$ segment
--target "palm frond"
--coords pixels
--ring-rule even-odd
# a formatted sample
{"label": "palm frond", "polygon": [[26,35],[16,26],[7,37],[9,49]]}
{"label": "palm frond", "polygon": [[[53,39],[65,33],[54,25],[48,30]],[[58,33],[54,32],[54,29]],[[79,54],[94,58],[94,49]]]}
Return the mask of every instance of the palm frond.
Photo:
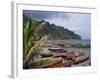
{"label": "palm frond", "polygon": [[42,46],[46,41],[48,39],[49,35],[47,35],[43,36],[39,41],[37,41],[35,45],[32,46],[34,47],[32,47],[27,55],[24,60],[24,64],[28,64],[28,63],[33,55],[34,55],[37,50],[38,52],[38,48]]}
{"label": "palm frond", "polygon": [[24,38],[23,43],[23,53],[24,51],[23,57],[24,63],[23,61],[24,66],[27,66],[29,62],[34,55],[37,55],[37,52],[39,52],[40,47],[44,44],[47,39],[48,39],[49,35],[41,36],[38,35],[38,32],[44,28],[45,26],[46,28],[47,23],[46,22],[42,22],[39,24],[37,24],[35,20],[31,17],[30,17],[28,21],[27,21],[25,25],[22,26],[24,26],[23,33],[23,37],[24,35],[23,40]]}

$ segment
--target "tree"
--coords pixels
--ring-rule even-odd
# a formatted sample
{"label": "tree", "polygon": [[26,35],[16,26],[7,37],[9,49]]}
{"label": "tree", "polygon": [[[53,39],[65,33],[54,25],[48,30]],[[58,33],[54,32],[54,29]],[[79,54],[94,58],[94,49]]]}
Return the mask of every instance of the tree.
{"label": "tree", "polygon": [[49,36],[49,35],[40,36],[39,37],[38,32],[45,27],[47,26],[45,24],[47,23],[43,22],[37,25],[36,21],[31,17],[28,18],[30,19],[26,22],[27,23],[22,26],[24,26],[23,29],[23,68],[26,68],[24,69],[28,68],[31,58],[32,60],[34,56],[39,54],[37,53],[40,49],[43,44],[45,43]]}

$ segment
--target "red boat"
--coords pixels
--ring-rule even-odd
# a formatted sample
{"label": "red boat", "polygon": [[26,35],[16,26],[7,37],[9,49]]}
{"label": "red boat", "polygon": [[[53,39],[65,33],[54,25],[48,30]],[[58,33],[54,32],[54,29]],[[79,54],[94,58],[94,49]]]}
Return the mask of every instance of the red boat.
{"label": "red boat", "polygon": [[87,55],[83,55],[85,56],[81,56],[73,59],[73,63],[76,64],[81,63],[79,62],[83,62],[89,59],[89,56]]}
{"label": "red boat", "polygon": [[84,55],[84,54],[71,53],[62,53],[60,54],[61,53],[53,55],[53,57],[60,57],[70,59],[76,58]]}
{"label": "red boat", "polygon": [[53,55],[53,57],[61,57],[66,58],[67,54],[63,53],[59,54],[61,53]]}
{"label": "red boat", "polygon": [[66,61],[62,63],[59,63],[55,64],[51,63],[50,64],[41,66],[40,68],[56,68],[67,67],[71,67],[71,61]]}
{"label": "red boat", "polygon": [[59,67],[57,68],[66,67],[71,67],[71,61],[65,61],[65,62],[58,64],[50,65],[49,68],[56,68]]}
{"label": "red boat", "polygon": [[73,53],[67,53],[67,58],[70,59],[76,58],[84,55],[85,54],[81,54]]}

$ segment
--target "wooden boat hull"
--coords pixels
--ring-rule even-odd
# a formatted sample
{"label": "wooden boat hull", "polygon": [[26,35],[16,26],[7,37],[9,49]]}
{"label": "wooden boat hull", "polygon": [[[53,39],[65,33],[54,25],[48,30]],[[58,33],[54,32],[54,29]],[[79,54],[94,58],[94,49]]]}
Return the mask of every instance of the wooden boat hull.
{"label": "wooden boat hull", "polygon": [[58,64],[63,62],[63,58],[59,57],[60,58],[56,58],[48,57],[49,58],[44,58],[38,59],[32,62],[30,66],[30,68],[47,68],[51,65]]}
{"label": "wooden boat hull", "polygon": [[81,56],[73,59],[73,64],[77,64],[81,62],[83,62],[89,59],[89,56],[87,55],[83,55],[85,56]]}
{"label": "wooden boat hull", "polygon": [[67,55],[67,59],[71,59],[81,57],[79,56],[84,56],[84,54],[78,54],[72,53],[68,53]]}
{"label": "wooden boat hull", "polygon": [[58,66],[58,68],[65,67],[71,67],[71,62],[69,61],[64,62],[59,64],[52,65],[49,67],[53,68],[57,68]]}
{"label": "wooden boat hull", "polygon": [[41,54],[42,57],[50,57],[54,55],[51,54]]}
{"label": "wooden boat hull", "polygon": [[68,51],[63,48],[49,48],[48,50],[52,51],[53,52],[60,52],[61,53],[66,52]]}

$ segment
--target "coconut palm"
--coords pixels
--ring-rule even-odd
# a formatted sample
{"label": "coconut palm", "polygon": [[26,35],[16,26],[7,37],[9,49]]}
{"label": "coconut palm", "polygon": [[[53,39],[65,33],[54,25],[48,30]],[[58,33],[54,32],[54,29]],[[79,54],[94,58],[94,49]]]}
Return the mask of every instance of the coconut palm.
{"label": "coconut palm", "polygon": [[28,21],[27,20],[26,24],[22,25],[24,26],[23,29],[23,53],[24,51],[23,56],[23,66],[24,68],[28,68],[29,64],[31,59],[35,59],[34,58],[35,55],[39,55],[39,50],[40,52],[41,47],[46,41],[48,39],[49,35],[39,36],[38,33],[39,31],[45,27],[46,27],[46,22],[42,22],[38,24],[36,21],[37,20],[34,20],[31,16]]}

